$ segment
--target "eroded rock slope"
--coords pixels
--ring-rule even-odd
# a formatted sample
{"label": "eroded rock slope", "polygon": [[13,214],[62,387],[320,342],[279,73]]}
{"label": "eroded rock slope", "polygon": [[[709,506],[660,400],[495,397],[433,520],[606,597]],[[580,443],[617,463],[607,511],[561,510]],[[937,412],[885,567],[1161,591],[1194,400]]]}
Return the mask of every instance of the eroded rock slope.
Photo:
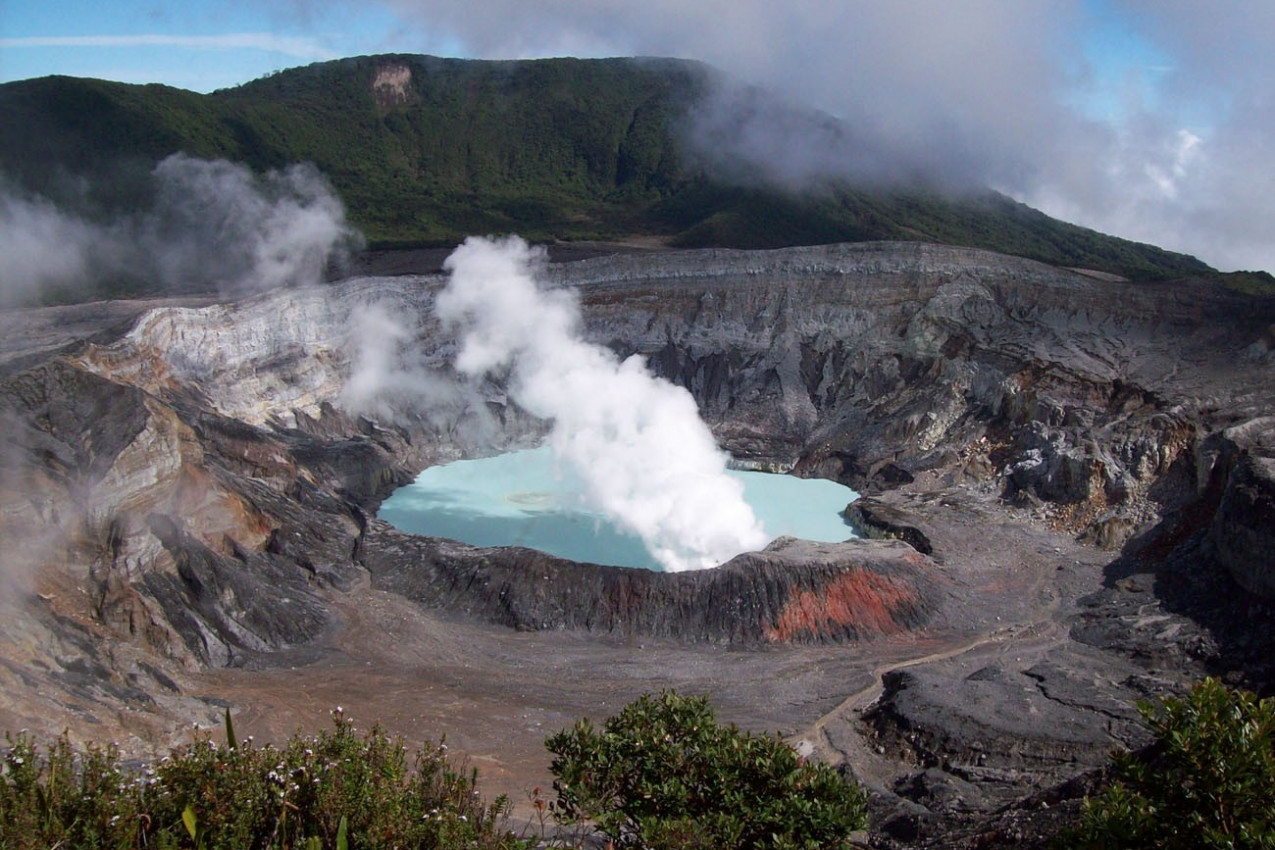
{"label": "eroded rock slope", "polygon": [[[367,583],[432,609],[519,629],[750,645],[878,640],[906,630],[976,630],[957,570],[973,563],[892,491],[959,505],[962,489],[991,495],[999,510],[1070,535],[1111,563],[1111,581],[1166,565],[1272,596],[1275,329],[1275,305],[1201,282],[1127,283],[978,251],[913,244],[876,244],[749,252],[711,251],[605,257],[544,268],[547,281],[579,292],[587,337],[623,355],[642,354],[654,370],[690,390],[721,443],[742,463],[837,479],[876,497],[856,514],[873,540],[828,547],[786,542],[708,573],[673,576],[572,564],[522,550],[486,550],[402,535],[373,518],[380,499],[429,463],[535,442],[544,427],[510,405],[498,380],[464,385],[449,370],[455,344],[431,316],[438,277],[365,278],[226,304],[117,304],[6,313],[0,403],[8,434],[0,531],[9,547],[0,667],[0,722],[12,728],[124,728],[151,737],[210,705],[194,699],[182,676],[209,667],[304,663],[341,638],[337,601]],[[941,681],[920,670],[888,678],[876,733],[924,764],[964,763],[977,755],[940,699]],[[985,675],[963,679],[970,693],[1007,693],[1024,685],[1068,694],[1082,686],[1046,659],[1028,671],[986,665]],[[1058,724],[1095,755],[1112,742],[1057,706]],[[1036,742],[1027,734],[1020,750],[1055,777],[1055,739]],[[1124,639],[1093,617],[1076,634],[1113,647]],[[991,718],[983,735],[1018,734]],[[1022,564],[1011,544],[999,560]],[[996,768],[1022,770],[1021,758]]]}

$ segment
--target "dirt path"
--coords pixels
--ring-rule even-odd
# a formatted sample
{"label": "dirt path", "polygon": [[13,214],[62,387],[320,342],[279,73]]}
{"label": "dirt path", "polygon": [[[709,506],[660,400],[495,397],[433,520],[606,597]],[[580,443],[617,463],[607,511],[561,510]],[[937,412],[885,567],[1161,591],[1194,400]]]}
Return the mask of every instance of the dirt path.
{"label": "dirt path", "polygon": [[820,717],[808,730],[788,738],[789,743],[805,757],[831,764],[846,765],[859,781],[877,793],[888,794],[893,783],[909,768],[887,757],[868,742],[860,730],[861,718],[880,698],[884,689],[884,677],[891,672],[955,659],[992,646],[1000,647],[1002,652],[1013,648],[1021,652],[1030,646],[1035,652],[1061,643],[1067,638],[1056,622],[1044,622],[1030,627],[1007,626],[973,638],[943,650],[880,665],[873,669],[871,684],[845,698],[836,708]]}
{"label": "dirt path", "polygon": [[803,757],[831,764],[846,764],[859,781],[878,793],[886,793],[899,772],[896,764],[873,751],[861,735],[854,730],[840,736],[836,745],[828,730],[829,725],[850,726],[882,695],[884,676],[893,671],[953,658],[1000,639],[998,633],[980,636],[953,648],[879,666],[873,669],[871,684],[849,696],[836,708],[820,717],[812,727],[798,736],[791,736],[788,741]]}
{"label": "dirt path", "polygon": [[[893,783],[913,766],[897,763],[863,736],[862,717],[881,697],[887,673],[976,656],[985,661],[990,649],[996,657],[1037,658],[1069,640],[1062,621],[1078,594],[1098,589],[1107,555],[1018,519],[1005,523],[1005,513],[982,493],[982,499],[972,499],[949,510],[928,509],[927,514],[938,522],[926,529],[940,544],[940,552],[947,552],[948,572],[963,592],[954,592],[947,618],[962,626],[978,621],[996,623],[973,634],[952,633],[926,652],[875,664],[868,684],[851,694],[807,728],[787,740],[805,756],[827,763],[847,766],[857,779],[876,792],[888,794]],[[918,504],[941,505],[946,498],[938,494],[899,492],[895,498],[915,509]]]}

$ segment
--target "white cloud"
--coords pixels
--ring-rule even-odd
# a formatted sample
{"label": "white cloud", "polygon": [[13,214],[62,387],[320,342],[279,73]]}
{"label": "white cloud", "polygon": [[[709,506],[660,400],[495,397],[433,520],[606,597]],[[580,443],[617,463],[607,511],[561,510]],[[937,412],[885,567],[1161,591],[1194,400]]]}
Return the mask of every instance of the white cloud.
{"label": "white cloud", "polygon": [[[381,0],[435,37],[451,39],[473,57],[508,58],[560,55],[663,55],[703,60],[749,83],[760,84],[785,98],[821,108],[844,120],[854,136],[852,174],[870,168],[898,175],[929,173],[947,182],[989,185],[1078,223],[1189,252],[1221,267],[1254,266],[1275,270],[1275,75],[1269,74],[1269,44],[1275,41],[1275,3],[1228,4],[1224,13],[1204,0],[1032,0],[968,0],[902,0],[886,3],[863,0],[730,0],[622,2],[618,0],[484,0]],[[1101,85],[1106,63],[1088,53],[1087,35],[1115,18],[1121,27],[1134,27],[1138,54],[1156,57],[1154,73],[1145,72],[1106,121],[1081,107],[1080,87]],[[752,135],[748,143],[777,161],[780,173],[801,175],[808,165],[826,168],[826,150]],[[1181,148],[1187,138],[1200,139],[1188,152]],[[1120,50],[1118,34],[1107,49]]]}
{"label": "white cloud", "polygon": [[180,35],[158,34],[18,37],[0,38],[0,49],[29,48],[109,48],[174,47],[203,50],[225,50],[248,49],[277,53],[300,59],[313,61],[335,58],[335,54],[311,39],[263,32],[246,32],[215,35]]}

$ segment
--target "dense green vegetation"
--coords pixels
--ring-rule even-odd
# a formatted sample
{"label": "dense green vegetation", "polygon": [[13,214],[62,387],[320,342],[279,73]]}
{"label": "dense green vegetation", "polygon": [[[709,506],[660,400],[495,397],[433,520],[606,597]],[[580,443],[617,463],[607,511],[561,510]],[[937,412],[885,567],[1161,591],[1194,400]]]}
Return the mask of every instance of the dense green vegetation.
{"label": "dense green vegetation", "polygon": [[662,850],[786,848],[817,850],[849,846],[849,833],[866,825],[866,795],[825,765],[804,763],[793,749],[777,737],[752,735],[717,723],[706,699],[667,693],[639,698],[596,730],[586,719],[545,742],[555,757],[552,764],[558,816],[566,820],[583,819],[595,824],[617,847],[658,848]]}
{"label": "dense green vegetation", "polygon": [[[228,713],[224,745],[205,737],[150,766],[127,766],[114,746],[75,751],[64,736],[42,750],[27,735],[9,736],[0,765],[0,850],[58,847],[95,848],[339,848],[418,848],[422,850],[523,850],[538,846],[572,847],[596,826],[622,846],[644,846],[672,850],[695,848],[835,848],[866,821],[864,793],[824,766],[807,765],[777,737],[753,735],[717,724],[706,699],[665,694],[642,697],[606,723],[606,733],[597,736],[586,720],[548,740],[559,799],[549,803],[536,791],[531,802],[541,818],[518,835],[505,828],[508,801],[483,802],[477,790],[477,773],[457,767],[442,744],[418,752],[410,765],[404,745],[377,727],[360,734],[339,708],[333,713],[334,729],[316,736],[295,736],[282,748],[237,741]],[[567,829],[560,837],[550,835],[554,820]]]}
{"label": "dense green vegetation", "polygon": [[410,766],[404,746],[376,727],[361,735],[339,709],[333,714],[335,728],[316,737],[296,736],[281,749],[234,741],[233,731],[226,746],[205,738],[142,770],[127,768],[114,747],[93,747],[76,754],[64,736],[43,752],[26,736],[9,737],[0,780],[0,849],[13,850],[60,847],[87,848],[341,848],[390,848],[503,850],[527,845],[503,827],[504,799],[486,805],[475,792],[476,772],[461,770],[448,759],[442,745],[419,752]]}
{"label": "dense green vegetation", "polygon": [[1275,277],[1264,271],[1237,271],[1226,273],[1217,273],[1213,276],[1230,289],[1250,295],[1269,296],[1275,295]]}
{"label": "dense green vegetation", "polygon": [[1158,848],[1212,848],[1232,850],[1275,849],[1275,698],[1260,700],[1252,693],[1227,688],[1215,679],[1205,679],[1184,698],[1170,698],[1161,705],[1140,705],[1141,713],[1155,735],[1155,743],[1146,753],[1117,755],[1114,782],[1102,796],[1089,801],[1081,825],[1060,840],[1059,847],[1101,850],[1136,850]]}
{"label": "dense green vegetation", "polygon": [[[525,850],[535,846],[574,847],[595,828],[615,846],[682,850],[843,847],[866,822],[866,793],[823,765],[806,763],[780,739],[718,724],[707,699],[666,692],[641,697],[597,728],[585,719],[547,739],[557,799],[551,802],[535,791],[531,803],[541,817],[518,835],[506,828],[507,800],[484,802],[477,791],[477,772],[456,765],[441,744],[418,751],[410,763],[405,747],[377,727],[360,734],[338,707],[332,732],[294,737],[281,748],[237,741],[228,714],[224,745],[204,737],[152,765],[126,764],[113,746],[74,751],[65,736],[42,749],[28,735],[8,736],[0,756],[0,850],[55,847],[98,848],[407,848]],[[1087,804],[1079,822],[1056,839],[1056,847],[1124,850],[1186,848],[1275,849],[1275,702],[1207,678],[1184,697],[1138,706],[1156,739],[1145,750],[1115,756],[1111,785]],[[566,831],[550,834],[554,821]]]}
{"label": "dense green vegetation", "polygon": [[[59,201],[80,191],[79,175],[96,188],[87,205],[103,213],[138,202],[138,180],[157,160],[177,151],[244,162],[259,170],[310,160],[325,173],[372,245],[453,245],[467,234],[517,231],[535,241],[657,236],[680,246],[767,247],[876,239],[926,240],[994,249],[1061,265],[1086,267],[1137,277],[1166,277],[1208,272],[1196,259],[1068,225],[988,191],[960,197],[922,190],[867,190],[839,183],[799,192],[727,182],[682,146],[687,117],[710,85],[709,70],[695,63],[670,60],[556,60],[493,62],[382,55],[342,60],[295,69],[206,96],[157,85],[137,86],[57,76],[0,85],[0,178]],[[404,67],[403,86],[383,85]]]}

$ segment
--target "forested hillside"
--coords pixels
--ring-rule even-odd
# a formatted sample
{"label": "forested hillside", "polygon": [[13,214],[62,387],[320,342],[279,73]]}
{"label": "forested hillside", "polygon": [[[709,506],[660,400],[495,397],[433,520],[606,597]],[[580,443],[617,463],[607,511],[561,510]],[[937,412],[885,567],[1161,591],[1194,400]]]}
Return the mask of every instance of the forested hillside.
{"label": "forested hillside", "polygon": [[[535,241],[651,237],[670,246],[768,247],[882,239],[924,240],[988,248],[1067,266],[1081,266],[1145,279],[1209,272],[1199,260],[1066,224],[990,191],[955,196],[920,186],[867,189],[839,181],[793,190],[734,177],[685,145],[687,118],[710,91],[713,71],[699,64],[672,60],[549,60],[494,62],[397,55],[354,58],[311,65],[206,95],[155,85],[140,86],[53,76],[0,86],[0,176],[13,187],[61,202],[77,192],[76,202],[102,216],[144,202],[148,169],[172,152],[244,162],[258,171],[311,161],[327,176],[371,246],[447,246],[472,233],[518,232]],[[812,129],[832,120],[810,112]]]}

